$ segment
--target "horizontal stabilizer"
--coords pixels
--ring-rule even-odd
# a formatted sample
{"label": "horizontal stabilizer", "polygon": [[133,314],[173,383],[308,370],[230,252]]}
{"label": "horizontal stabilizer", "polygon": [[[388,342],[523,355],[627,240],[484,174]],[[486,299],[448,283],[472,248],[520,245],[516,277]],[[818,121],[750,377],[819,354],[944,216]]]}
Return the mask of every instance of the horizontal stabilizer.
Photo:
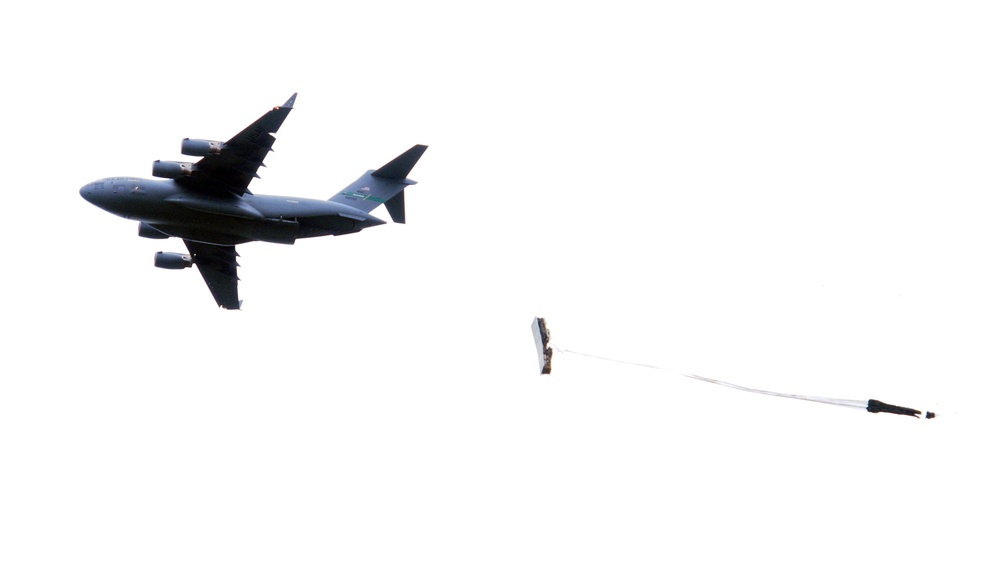
{"label": "horizontal stabilizer", "polygon": [[389,200],[384,204],[392,220],[397,223],[405,223],[405,203],[404,199],[405,195],[405,191],[400,191],[399,194]]}
{"label": "horizontal stabilizer", "polygon": [[344,204],[367,213],[384,204],[394,222],[405,223],[405,215],[404,188],[417,182],[406,178],[427,148],[424,144],[414,146],[377,170],[367,172],[329,200]]}
{"label": "horizontal stabilizer", "polygon": [[405,180],[410,172],[428,147],[424,145],[416,145],[411,148],[371,174],[376,177],[393,180]]}

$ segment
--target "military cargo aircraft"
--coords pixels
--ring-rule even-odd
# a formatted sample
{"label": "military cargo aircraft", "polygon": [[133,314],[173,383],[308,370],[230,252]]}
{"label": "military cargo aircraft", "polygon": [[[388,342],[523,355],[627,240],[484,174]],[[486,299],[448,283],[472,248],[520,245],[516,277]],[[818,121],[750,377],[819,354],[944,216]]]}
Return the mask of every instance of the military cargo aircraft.
{"label": "military cargo aircraft", "polygon": [[153,179],[114,177],[97,180],[82,187],[79,194],[87,201],[113,214],[139,222],[138,236],[153,239],[182,238],[190,254],[157,252],[153,260],[156,267],[171,269],[197,267],[219,306],[228,309],[240,309],[235,245],[253,241],[293,244],[297,239],[353,233],[386,222],[369,213],[383,203],[392,220],[399,223],[405,222],[404,188],[417,182],[406,178],[427,147],[417,144],[377,170],[370,170],[327,201],[252,194],[247,188],[276,140],[274,136],[292,108],[297,94],[293,94],[282,106],[275,107],[228,141],[182,139],[181,154],[202,158],[195,162],[154,161],[152,171]]}

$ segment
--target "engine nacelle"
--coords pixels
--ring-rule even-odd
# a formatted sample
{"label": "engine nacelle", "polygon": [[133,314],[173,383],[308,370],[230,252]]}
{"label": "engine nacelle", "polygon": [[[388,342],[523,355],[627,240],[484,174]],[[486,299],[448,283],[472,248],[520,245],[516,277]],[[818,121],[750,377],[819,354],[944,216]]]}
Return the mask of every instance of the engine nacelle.
{"label": "engine nacelle", "polygon": [[154,259],[154,265],[159,268],[170,269],[183,269],[191,267],[193,264],[192,256],[175,253],[163,252],[156,252]]}
{"label": "engine nacelle", "polygon": [[214,141],[199,139],[194,139],[186,138],[182,140],[181,154],[192,156],[203,156],[220,153],[225,146],[225,143],[221,141]]}
{"label": "engine nacelle", "polygon": [[189,163],[181,162],[157,160],[153,162],[152,176],[157,177],[171,179],[188,176],[191,176],[193,172],[193,163]]}
{"label": "engine nacelle", "polygon": [[139,225],[138,235],[143,238],[158,239],[166,239],[170,236],[144,222],[140,222]]}

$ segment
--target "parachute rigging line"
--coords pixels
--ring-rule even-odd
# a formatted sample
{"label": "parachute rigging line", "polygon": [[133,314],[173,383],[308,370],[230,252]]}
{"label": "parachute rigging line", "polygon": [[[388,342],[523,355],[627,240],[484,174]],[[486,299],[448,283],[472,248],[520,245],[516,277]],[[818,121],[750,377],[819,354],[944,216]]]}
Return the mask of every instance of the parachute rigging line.
{"label": "parachute rigging line", "polygon": [[[642,367],[669,372],[685,377],[738,390],[765,395],[794,399],[867,410],[872,413],[882,412],[913,416],[919,418],[922,412],[918,410],[885,403],[875,399],[863,400],[854,400],[784,393],[748,387],[711,378],[695,374],[682,372],[659,366],[604,357],[561,348],[551,345],[558,353],[568,353],[616,363]],[[926,419],[932,419],[937,415],[930,411],[926,413]]]}
{"label": "parachute rigging line", "polygon": [[[784,393],[748,387],[703,376],[679,371],[660,366],[616,359],[560,348],[550,343],[551,337],[543,318],[536,318],[532,324],[532,328],[539,354],[540,373],[551,374],[552,350],[562,353],[567,353],[605,361],[669,372],[681,376],[742,391],[777,397],[801,400],[866,410],[871,413],[883,412],[920,418],[922,411],[886,403],[874,399],[864,400],[854,400]],[[929,411],[924,415],[928,420],[937,417],[934,412]]]}

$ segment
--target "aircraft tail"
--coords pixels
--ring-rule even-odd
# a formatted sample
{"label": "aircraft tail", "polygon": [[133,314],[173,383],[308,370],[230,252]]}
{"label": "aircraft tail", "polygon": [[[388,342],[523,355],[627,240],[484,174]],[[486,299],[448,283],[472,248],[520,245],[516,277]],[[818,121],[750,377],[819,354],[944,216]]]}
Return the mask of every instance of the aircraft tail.
{"label": "aircraft tail", "polygon": [[414,146],[377,170],[370,170],[329,200],[337,202],[368,212],[384,204],[394,222],[405,223],[405,209],[404,190],[406,186],[416,184],[416,182],[407,178],[407,176],[427,148],[424,144]]}

